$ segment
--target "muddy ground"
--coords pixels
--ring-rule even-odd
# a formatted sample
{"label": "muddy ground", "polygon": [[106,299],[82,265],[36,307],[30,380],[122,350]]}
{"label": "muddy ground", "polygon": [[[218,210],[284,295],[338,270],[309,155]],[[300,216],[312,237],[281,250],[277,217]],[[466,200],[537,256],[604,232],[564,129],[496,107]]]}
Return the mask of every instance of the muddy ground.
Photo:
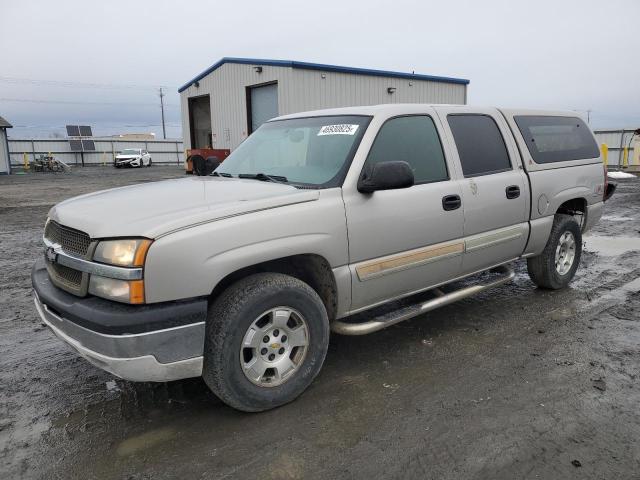
{"label": "muddy ground", "polygon": [[518,264],[515,282],[366,337],[332,337],[326,364],[312,387],[295,403],[264,414],[243,414],[226,407],[210,393],[199,379],[166,384],[132,383],[115,379],[72,353],[40,323],[32,303],[29,268],[42,251],[40,235],[50,205],[74,195],[109,187],[184,175],[178,167],[156,167],[128,172],[96,167],[69,174],[38,174],[0,178],[0,478],[94,479],[200,478],[215,479],[374,478],[493,479],[640,478],[640,180],[619,181],[618,192],[607,205],[605,217],[587,239],[581,267],[570,289],[552,292],[536,289],[527,277],[525,264]]}

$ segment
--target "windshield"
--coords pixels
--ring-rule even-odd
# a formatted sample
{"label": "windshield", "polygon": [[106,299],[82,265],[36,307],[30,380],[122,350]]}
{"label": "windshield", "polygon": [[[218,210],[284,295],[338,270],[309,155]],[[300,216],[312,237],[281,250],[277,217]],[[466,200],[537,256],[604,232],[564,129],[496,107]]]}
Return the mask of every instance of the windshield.
{"label": "windshield", "polygon": [[140,150],[138,149],[125,149],[120,152],[120,155],[138,155],[140,154]]}
{"label": "windshield", "polygon": [[365,116],[326,116],[324,117],[311,117],[269,122],[265,123],[242,143],[216,170],[215,174],[227,176],[256,176],[260,179],[271,177],[283,181],[325,188],[339,186],[342,181],[371,117]]}

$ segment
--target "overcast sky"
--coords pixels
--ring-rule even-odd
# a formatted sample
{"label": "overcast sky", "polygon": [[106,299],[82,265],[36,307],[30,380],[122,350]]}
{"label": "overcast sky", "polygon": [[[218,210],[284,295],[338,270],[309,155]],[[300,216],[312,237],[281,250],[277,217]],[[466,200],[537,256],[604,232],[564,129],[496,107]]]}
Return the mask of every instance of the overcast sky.
{"label": "overcast sky", "polygon": [[137,0],[98,2],[83,0],[0,0],[0,114],[16,126],[10,136],[49,136],[68,123],[89,123],[99,135],[128,131],[152,131],[161,136],[157,86],[166,87],[168,137],[180,136],[180,121],[178,87],[224,56],[295,60],[469,78],[469,104],[567,109],[591,112],[591,125],[596,128],[629,126],[640,127],[640,63],[637,52],[640,34],[640,0],[452,0],[407,2],[402,0],[188,1]]}

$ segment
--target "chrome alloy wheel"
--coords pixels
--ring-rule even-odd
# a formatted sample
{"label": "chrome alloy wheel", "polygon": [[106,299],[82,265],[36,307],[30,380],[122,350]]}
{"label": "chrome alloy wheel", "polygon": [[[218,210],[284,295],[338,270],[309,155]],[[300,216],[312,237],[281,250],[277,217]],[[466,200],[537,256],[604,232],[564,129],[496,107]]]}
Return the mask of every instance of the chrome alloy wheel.
{"label": "chrome alloy wheel", "polygon": [[263,387],[272,387],[280,385],[287,381],[301,366],[306,356],[309,343],[309,332],[307,322],[299,312],[289,307],[276,307],[261,314],[250,326],[244,336],[240,351],[240,360],[242,369],[247,379],[256,385]]}
{"label": "chrome alloy wheel", "polygon": [[576,244],[574,236],[571,232],[567,231],[561,235],[556,248],[555,257],[555,263],[556,271],[561,275],[567,274],[570,270],[574,262],[576,251]]}

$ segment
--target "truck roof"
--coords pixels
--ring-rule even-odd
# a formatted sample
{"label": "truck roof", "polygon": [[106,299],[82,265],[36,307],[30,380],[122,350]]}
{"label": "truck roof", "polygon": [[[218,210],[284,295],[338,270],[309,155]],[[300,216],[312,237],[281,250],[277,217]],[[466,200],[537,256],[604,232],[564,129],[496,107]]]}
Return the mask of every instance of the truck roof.
{"label": "truck roof", "polygon": [[459,108],[468,111],[472,111],[476,108],[479,110],[494,109],[503,113],[508,116],[521,115],[565,116],[574,117],[579,116],[578,112],[572,111],[545,110],[527,109],[520,109],[463,105],[437,104],[420,104],[411,103],[407,104],[383,104],[367,106],[346,107],[317,110],[302,112],[280,116],[272,120],[278,120],[318,116],[349,115],[361,115],[374,116],[378,114],[385,114],[383,115],[396,114],[417,113],[425,107],[436,107]]}

